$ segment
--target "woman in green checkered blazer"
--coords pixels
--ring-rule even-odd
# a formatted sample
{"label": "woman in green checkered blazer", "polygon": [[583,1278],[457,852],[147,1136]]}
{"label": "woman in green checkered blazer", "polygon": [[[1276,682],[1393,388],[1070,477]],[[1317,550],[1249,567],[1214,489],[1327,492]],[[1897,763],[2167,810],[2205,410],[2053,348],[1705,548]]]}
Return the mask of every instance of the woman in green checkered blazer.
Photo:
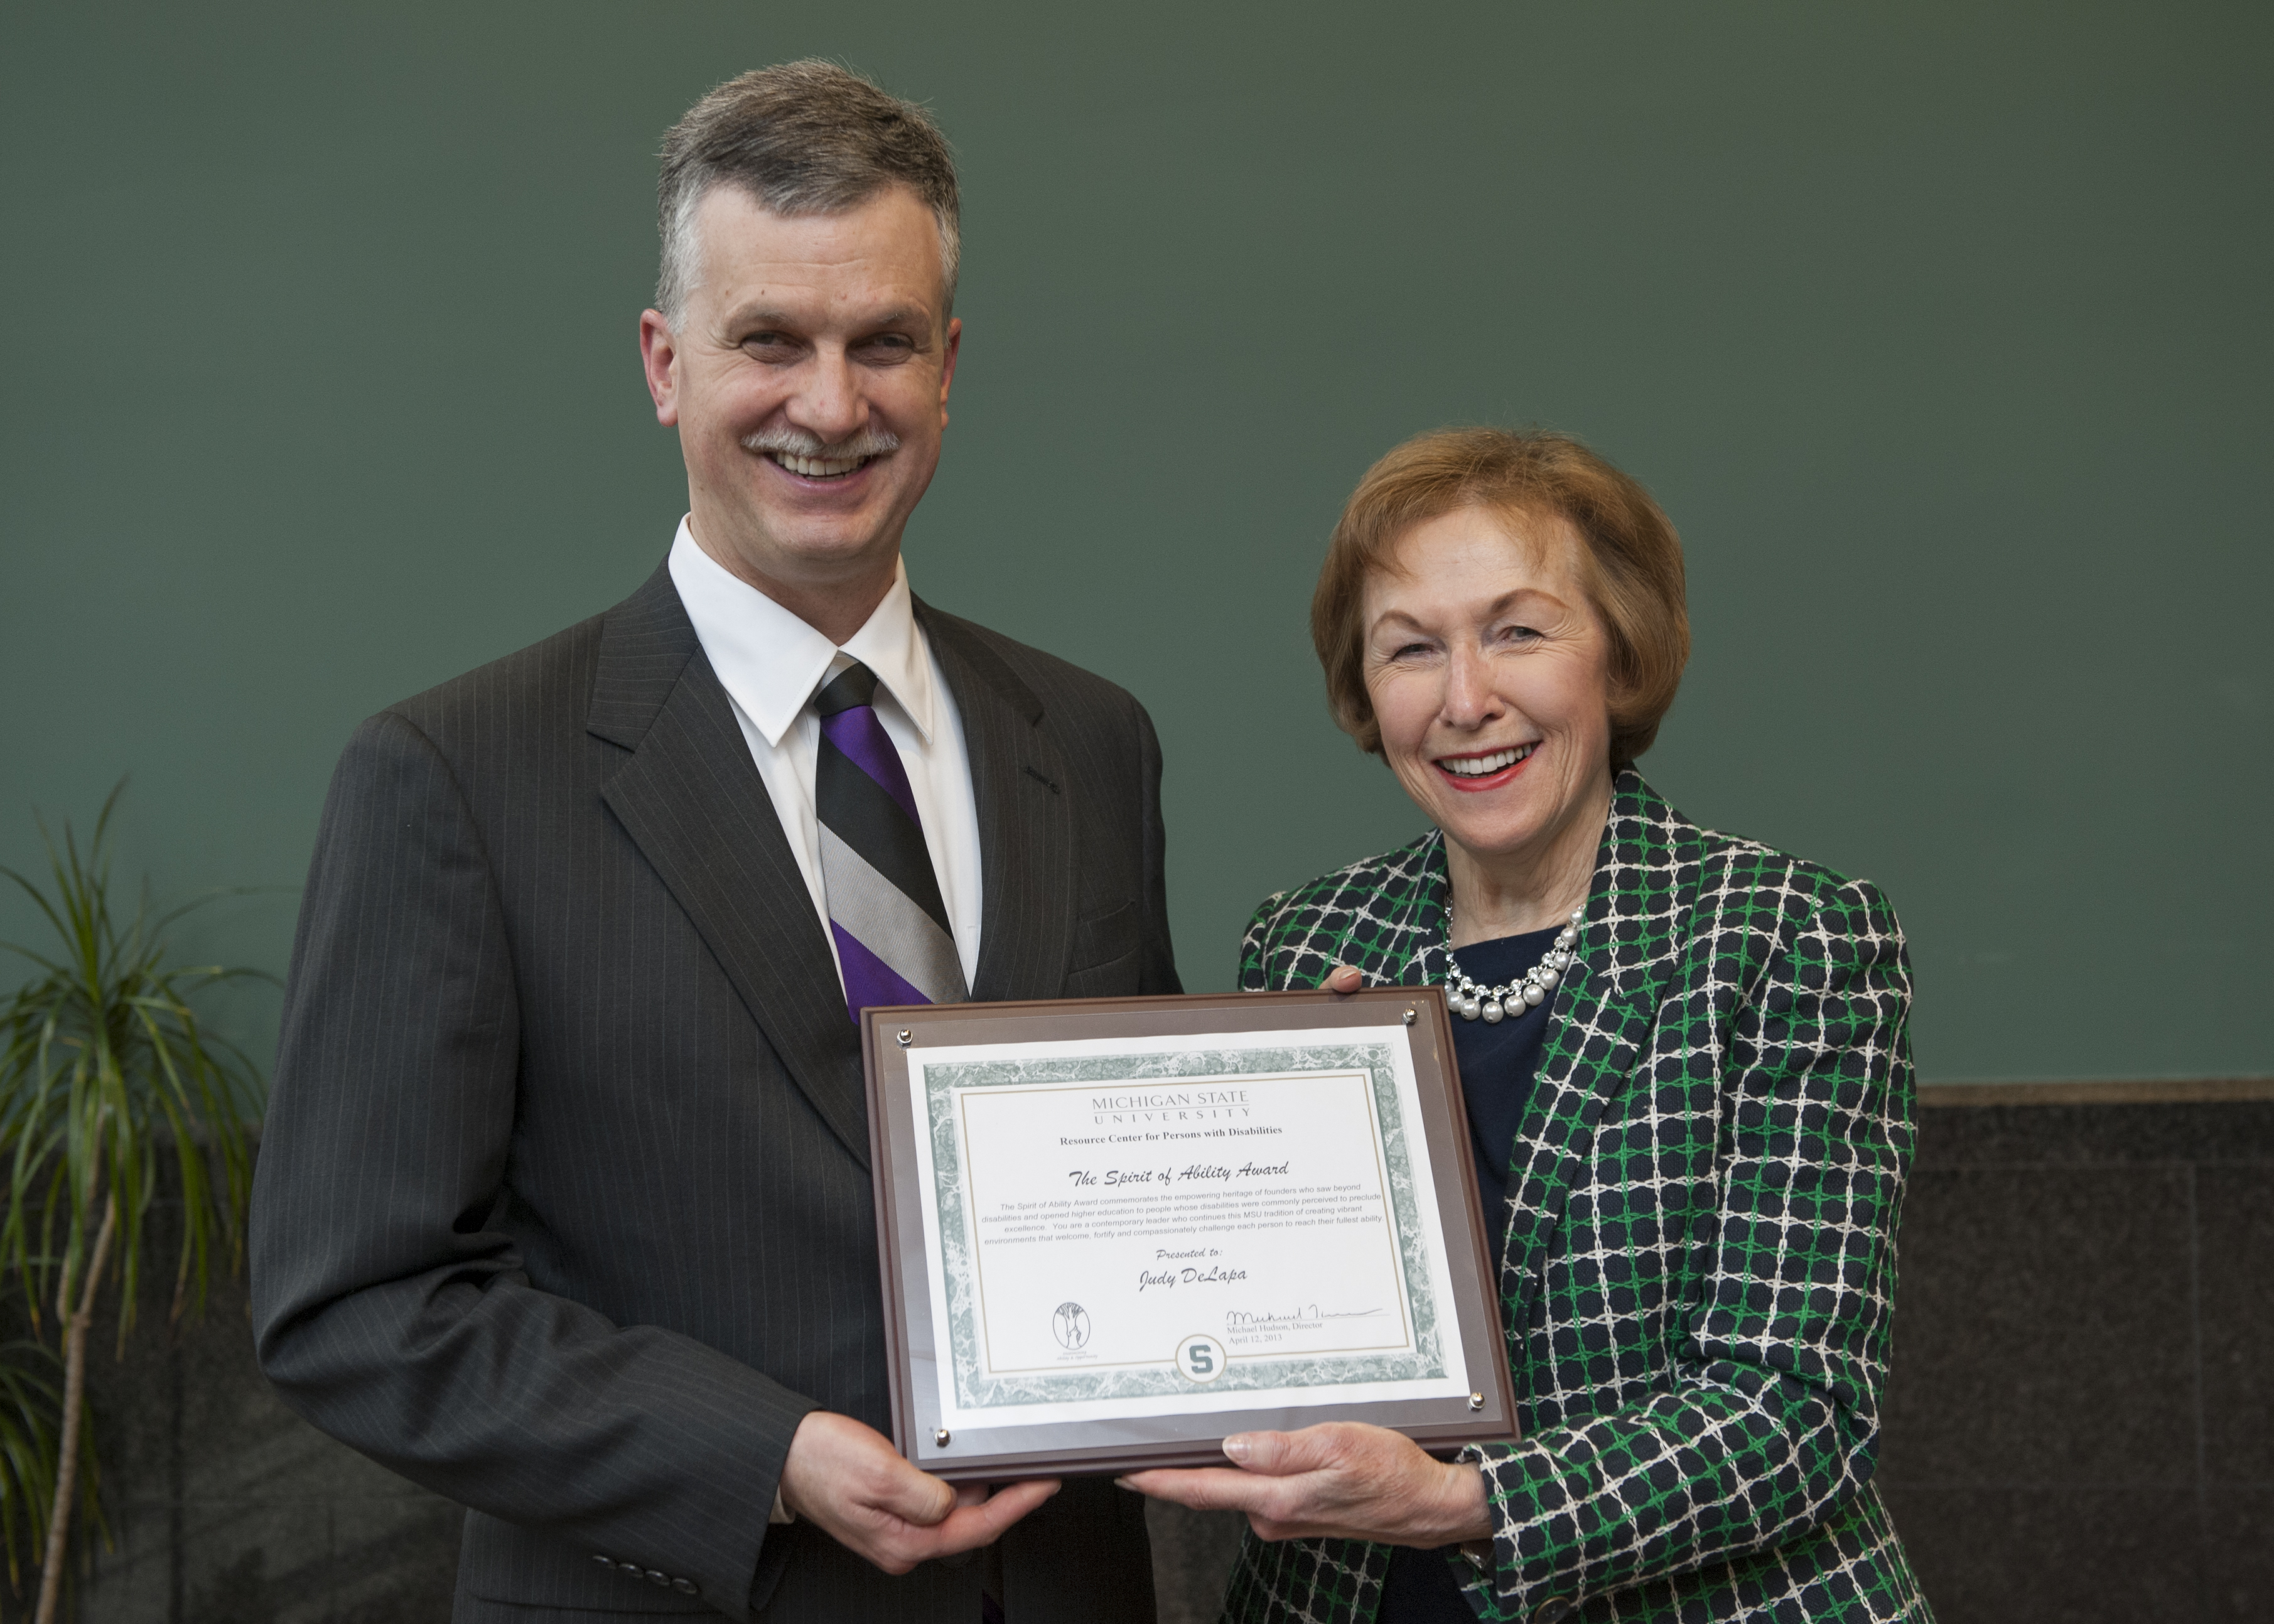
{"label": "woman in green checkered blazer", "polygon": [[1412,440],[1368,471],[1338,525],[1314,603],[1313,630],[1338,723],[1390,766],[1434,827],[1420,840],[1267,899],[1247,929],[1240,980],[1250,989],[1390,983],[1448,987],[1525,1440],[1437,1462],[1398,1433],[1349,1422],[1227,1440],[1236,1469],[1138,1473],[1134,1486],[1194,1507],[1242,1509],[1252,1524],[1225,1602],[1227,1620],[1422,1624],[1468,1620],[1930,1620],[1872,1479],[1894,1282],[1894,1233],[1913,1139],[1907,955],[1894,913],[1871,885],[1687,822],[1632,770],[1672,701],[1689,649],[1681,553],[1673,530],[1641,487],[1566,437],[1463,430]]}

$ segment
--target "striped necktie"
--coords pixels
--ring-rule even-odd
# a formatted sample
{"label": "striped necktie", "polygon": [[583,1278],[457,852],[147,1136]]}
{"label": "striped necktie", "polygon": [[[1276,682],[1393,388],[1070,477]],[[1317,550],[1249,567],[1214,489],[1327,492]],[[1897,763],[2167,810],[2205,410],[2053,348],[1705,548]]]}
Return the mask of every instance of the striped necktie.
{"label": "striped necktie", "polygon": [[901,758],[872,704],[878,679],[857,661],[825,683],[812,702],[821,722],[815,786],[823,876],[830,920],[840,964],[848,1011],[856,1021],[862,1007],[964,1001],[968,995],[945,906]]}

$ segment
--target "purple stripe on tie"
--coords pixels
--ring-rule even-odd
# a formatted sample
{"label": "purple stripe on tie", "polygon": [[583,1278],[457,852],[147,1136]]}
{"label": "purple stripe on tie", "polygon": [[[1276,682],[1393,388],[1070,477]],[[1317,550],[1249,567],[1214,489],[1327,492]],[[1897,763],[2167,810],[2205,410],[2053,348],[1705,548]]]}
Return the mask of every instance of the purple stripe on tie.
{"label": "purple stripe on tie", "polygon": [[900,754],[872,706],[860,704],[820,718],[823,733],[847,757],[894,798],[912,822],[922,824]]}
{"label": "purple stripe on tie", "polygon": [[838,947],[849,1015],[857,1022],[860,1010],[870,1007],[931,1004],[932,1000],[900,975],[832,919],[831,928]]}

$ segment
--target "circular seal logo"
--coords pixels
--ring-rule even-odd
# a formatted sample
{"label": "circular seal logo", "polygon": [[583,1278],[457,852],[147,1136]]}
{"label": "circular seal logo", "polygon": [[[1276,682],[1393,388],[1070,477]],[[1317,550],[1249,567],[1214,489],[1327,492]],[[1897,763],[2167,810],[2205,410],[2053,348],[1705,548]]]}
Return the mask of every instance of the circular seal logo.
{"label": "circular seal logo", "polygon": [[1090,1319],[1080,1304],[1068,1301],[1058,1305],[1052,1312],[1052,1331],[1060,1346],[1069,1351],[1080,1350],[1090,1338]]}
{"label": "circular seal logo", "polygon": [[1196,1384],[1209,1384],[1221,1376],[1228,1362],[1228,1357],[1223,1345],[1214,1338],[1204,1334],[1197,1334],[1185,1338],[1176,1349],[1175,1364],[1180,1374]]}

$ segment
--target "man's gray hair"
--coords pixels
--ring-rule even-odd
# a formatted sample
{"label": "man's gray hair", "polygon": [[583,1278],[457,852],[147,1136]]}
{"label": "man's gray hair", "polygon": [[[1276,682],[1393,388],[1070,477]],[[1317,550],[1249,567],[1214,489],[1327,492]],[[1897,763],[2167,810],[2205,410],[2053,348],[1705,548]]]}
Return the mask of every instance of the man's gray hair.
{"label": "man's gray hair", "polygon": [[735,185],[769,211],[785,216],[834,214],[855,208],[892,184],[906,186],[933,211],[940,236],[944,293],[943,319],[952,310],[960,267],[960,198],[951,148],[926,111],[832,63],[807,59],[746,72],[713,90],[697,102],[665,138],[658,190],[661,255],[656,306],[674,327],[700,275],[695,214],[704,195],[719,184]]}

